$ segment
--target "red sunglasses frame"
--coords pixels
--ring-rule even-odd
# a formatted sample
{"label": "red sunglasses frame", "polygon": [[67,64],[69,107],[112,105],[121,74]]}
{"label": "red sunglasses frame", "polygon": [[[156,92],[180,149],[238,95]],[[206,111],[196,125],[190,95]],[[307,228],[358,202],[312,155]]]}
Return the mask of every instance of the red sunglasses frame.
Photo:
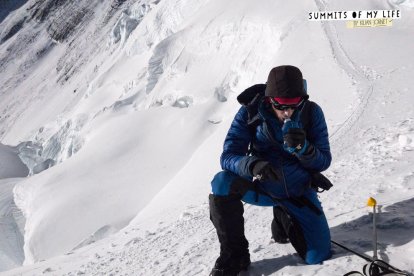
{"label": "red sunglasses frame", "polygon": [[274,107],[275,109],[283,111],[283,110],[292,109],[296,109],[304,102],[304,98],[303,98],[296,104],[280,104],[277,100],[272,97],[268,97],[269,101]]}

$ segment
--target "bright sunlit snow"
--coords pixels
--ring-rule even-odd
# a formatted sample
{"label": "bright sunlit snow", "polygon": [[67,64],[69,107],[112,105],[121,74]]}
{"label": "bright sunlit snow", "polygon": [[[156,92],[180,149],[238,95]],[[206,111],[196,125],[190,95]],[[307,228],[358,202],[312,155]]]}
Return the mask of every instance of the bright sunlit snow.
{"label": "bright sunlit snow", "polygon": [[[332,238],[372,257],[372,219],[366,201],[372,195],[380,205],[378,222],[379,258],[414,274],[414,94],[414,58],[413,54],[414,4],[413,0],[365,1],[329,1],[165,0],[67,1],[5,0],[0,5],[0,275],[208,275],[219,253],[219,245],[215,231],[209,219],[208,199],[211,178],[220,170],[219,160],[225,136],[239,105],[235,97],[246,88],[257,83],[264,83],[271,68],[285,64],[298,66],[307,80],[309,98],[322,106],[329,128],[333,161],[326,174],[335,185],[331,190],[320,195],[331,229]],[[252,261],[250,275],[340,275],[363,268],[364,260],[335,247],[333,257],[320,265],[305,265],[291,246],[271,243],[271,209],[245,205],[246,236],[249,241]],[[387,27],[347,28],[346,21],[308,21],[308,11],[368,10],[393,10],[400,9],[402,16]]]}

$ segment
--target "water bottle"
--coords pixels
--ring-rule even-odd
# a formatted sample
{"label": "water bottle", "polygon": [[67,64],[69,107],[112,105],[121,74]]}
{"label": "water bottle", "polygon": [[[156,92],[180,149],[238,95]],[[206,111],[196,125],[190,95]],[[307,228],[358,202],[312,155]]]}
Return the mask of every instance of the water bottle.
{"label": "water bottle", "polygon": [[288,118],[284,120],[284,123],[282,127],[282,133],[285,134],[286,134],[289,129],[292,128],[297,128],[299,127],[297,122],[294,121],[289,118]]}

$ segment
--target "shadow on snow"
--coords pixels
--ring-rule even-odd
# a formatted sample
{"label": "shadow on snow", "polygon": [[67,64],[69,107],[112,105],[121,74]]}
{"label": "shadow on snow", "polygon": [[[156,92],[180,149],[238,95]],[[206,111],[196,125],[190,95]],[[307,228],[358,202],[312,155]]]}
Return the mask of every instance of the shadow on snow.
{"label": "shadow on snow", "polygon": [[[383,208],[378,208],[377,219],[378,251],[379,258],[389,263],[389,258],[386,252],[389,246],[397,247],[408,243],[414,239],[414,198],[399,202]],[[332,239],[357,252],[370,256],[372,256],[373,246],[372,212],[368,214],[356,219],[331,228],[331,233]],[[252,271],[248,275],[255,275],[256,272],[259,275],[269,275],[274,273],[286,266],[291,266],[304,265],[303,261],[299,258],[297,254],[291,254],[271,259],[266,259],[258,261],[252,263]],[[333,245],[333,259],[353,254]]]}

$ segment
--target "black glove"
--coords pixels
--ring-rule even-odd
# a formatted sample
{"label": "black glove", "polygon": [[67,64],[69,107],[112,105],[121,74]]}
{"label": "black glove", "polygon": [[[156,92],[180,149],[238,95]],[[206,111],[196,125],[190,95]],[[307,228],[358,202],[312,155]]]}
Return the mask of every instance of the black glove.
{"label": "black glove", "polygon": [[306,140],[306,133],[303,129],[299,128],[289,128],[287,132],[283,137],[284,139],[284,149],[290,153],[294,153],[295,152],[301,154],[303,154],[306,150],[308,144]]}
{"label": "black glove", "polygon": [[264,181],[277,181],[280,179],[278,171],[268,162],[267,161],[259,160],[260,161],[256,161],[253,165],[252,172],[253,176],[258,178],[259,180]]}
{"label": "black glove", "polygon": [[322,189],[320,192],[327,190],[329,190],[333,185],[330,180],[321,173],[320,172],[316,172],[311,174],[311,186],[316,189],[315,190],[319,191],[319,188]]}

